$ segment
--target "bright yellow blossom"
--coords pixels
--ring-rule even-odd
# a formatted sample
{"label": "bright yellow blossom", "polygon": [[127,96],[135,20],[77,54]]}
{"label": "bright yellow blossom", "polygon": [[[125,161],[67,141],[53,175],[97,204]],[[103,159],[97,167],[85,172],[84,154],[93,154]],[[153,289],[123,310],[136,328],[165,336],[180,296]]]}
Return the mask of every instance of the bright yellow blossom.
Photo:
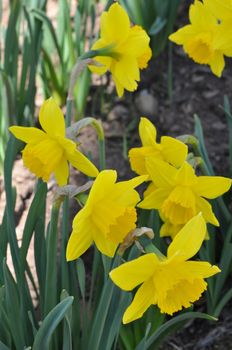
{"label": "bright yellow blossom", "polygon": [[232,33],[232,28],[231,24],[232,20],[232,0],[203,0],[204,4],[208,9],[215,17],[218,21],[220,25],[218,27],[218,31],[217,35],[220,40],[220,50],[222,50],[223,51],[225,56],[232,57],[232,45],[231,41]]}
{"label": "bright yellow blossom", "polygon": [[189,163],[184,162],[180,169],[177,169],[165,162],[148,158],[146,161],[146,167],[149,175],[154,185],[154,191],[149,193],[138,206],[145,209],[159,209],[161,216],[165,221],[167,220],[173,225],[182,225],[189,221],[194,216],[200,212],[202,212],[205,221],[219,227],[218,221],[213,212],[210,203],[204,198],[212,199],[217,197],[228,191],[231,185],[231,179],[217,176],[196,176],[193,169]]}
{"label": "bright yellow blossom", "polygon": [[142,147],[136,148],[132,148],[129,152],[129,157],[132,170],[141,175],[147,174],[145,163],[147,157],[151,158],[163,160],[177,167],[181,166],[185,160],[187,156],[188,151],[188,147],[182,142],[174,138],[166,136],[161,137],[160,143],[157,143],[156,138],[157,133],[155,127],[148,119],[143,117],[140,121],[139,128],[139,132],[140,138],[142,142]]}
{"label": "bright yellow blossom", "polygon": [[38,177],[43,179],[46,183],[48,181],[52,173],[54,173],[57,183],[61,186],[66,185],[69,173],[68,161],[77,169],[89,176],[96,177],[98,173],[97,169],[80,151],[76,149],[76,144],[65,137],[65,123],[63,114],[53,98],[50,98],[44,102],[40,110],[39,119],[41,125],[44,131],[33,127],[12,126],[9,129],[14,136],[27,144],[22,152],[24,164],[28,169]]}
{"label": "bright yellow blossom", "polygon": [[167,257],[159,256],[153,253],[146,254],[136,259],[126,263],[111,271],[110,276],[115,284],[125,291],[129,291],[140,285],[132,302],[126,310],[123,317],[123,323],[129,323],[141,317],[150,305],[158,305],[162,313],[172,314],[185,308],[190,307],[192,303],[199,299],[204,291],[207,289],[207,283],[204,279],[214,275],[220,272],[219,268],[204,261],[187,261],[198,252],[204,239],[206,230],[206,225],[204,220],[200,214],[191,219],[176,236],[168,248]]}
{"label": "bright yellow blossom", "polygon": [[129,232],[135,229],[137,217],[135,206],[140,199],[139,194],[133,189],[146,180],[146,176],[140,176],[130,180],[116,183],[117,175],[116,171],[112,170],[106,170],[99,173],[92,187],[88,198],[84,208],[79,211],[75,217],[73,223],[73,230],[68,243],[66,255],[68,261],[76,259],[86,251],[94,241],[99,250],[104,254],[110,257],[113,257],[118,246],[123,240]]}
{"label": "bright yellow blossom", "polygon": [[189,14],[190,24],[185,26],[169,36],[169,39],[179,45],[183,45],[184,51],[196,62],[200,64],[205,64],[209,65],[212,71],[216,76],[220,77],[225,66],[224,55],[230,55],[230,53],[225,51],[225,47],[223,47],[222,42],[224,39],[220,33],[221,27],[217,18],[210,12],[208,7],[200,1],[195,0],[194,4],[190,6]]}
{"label": "bright yellow blossom", "polygon": [[98,56],[94,59],[102,65],[100,66],[90,66],[91,71],[100,74],[104,74],[107,70],[111,71],[113,79],[116,85],[117,92],[120,97],[123,95],[125,89],[129,91],[133,91],[137,89],[137,82],[140,81],[140,69],[143,69],[147,67],[147,63],[150,59],[152,54],[149,44],[150,39],[146,32],[139,26],[130,26],[130,21],[126,12],[118,3],[114,3],[106,13],[106,11],[101,15],[100,24],[100,39],[93,45],[92,50],[98,50],[107,47],[109,48],[109,56]]}

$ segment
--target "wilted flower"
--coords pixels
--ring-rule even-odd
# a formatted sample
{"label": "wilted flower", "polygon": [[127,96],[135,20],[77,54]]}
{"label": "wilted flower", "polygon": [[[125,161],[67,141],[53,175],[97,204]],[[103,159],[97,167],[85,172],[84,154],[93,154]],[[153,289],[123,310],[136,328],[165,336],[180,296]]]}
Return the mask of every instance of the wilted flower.
{"label": "wilted flower", "polygon": [[154,191],[145,196],[144,200],[140,202],[138,206],[145,209],[158,209],[160,212],[163,219],[168,221],[173,225],[182,225],[189,221],[192,217],[201,212],[206,222],[208,222],[216,226],[219,226],[218,221],[213,212],[210,203],[204,198],[212,199],[217,197],[228,191],[231,185],[231,179],[217,176],[196,176],[193,168],[185,161],[179,170],[165,162],[148,158],[146,161],[146,167],[149,175],[154,185]]}
{"label": "wilted flower", "polygon": [[99,250],[104,254],[110,257],[113,257],[118,246],[118,244],[122,242],[129,232],[135,229],[137,217],[135,206],[140,199],[139,194],[133,189],[146,180],[146,176],[140,176],[130,180],[116,183],[117,175],[116,171],[112,170],[106,170],[99,173],[92,187],[88,198],[84,208],[79,211],[75,217],[73,223],[73,230],[68,243],[66,256],[68,261],[76,259],[86,251],[94,241]]}
{"label": "wilted flower", "polygon": [[9,129],[14,136],[27,144],[22,152],[24,164],[28,169],[38,177],[43,179],[46,183],[48,181],[52,173],[54,173],[57,183],[61,186],[66,185],[69,173],[68,161],[77,169],[89,176],[96,177],[98,173],[97,169],[76,147],[75,143],[65,137],[65,123],[63,114],[53,98],[50,98],[44,102],[40,110],[39,119],[41,125],[44,131],[33,127],[12,126]]}
{"label": "wilted flower", "polygon": [[162,136],[159,144],[156,140],[157,133],[155,126],[146,118],[142,117],[140,121],[139,128],[139,132],[140,138],[142,142],[142,147],[136,148],[132,148],[129,152],[129,157],[132,170],[141,175],[147,174],[145,163],[147,158],[161,159],[177,167],[181,166],[185,160],[187,156],[188,151],[188,147],[182,142],[174,138],[167,136]]}
{"label": "wilted flower", "polygon": [[149,45],[150,38],[145,31],[139,26],[130,26],[130,21],[126,12],[118,3],[114,3],[110,8],[101,15],[100,32],[100,39],[93,45],[92,50],[97,50],[109,47],[108,48],[108,56],[98,56],[94,59],[103,66],[90,66],[91,71],[100,74],[104,74],[108,69],[112,74],[113,79],[116,85],[117,92],[119,96],[123,95],[125,89],[129,91],[133,91],[137,89],[137,82],[140,81],[140,69],[143,69],[147,67],[147,63],[150,59],[152,54]]}
{"label": "wilted flower", "polygon": [[204,220],[200,214],[191,219],[177,235],[169,246],[166,257],[152,253],[147,254],[126,263],[111,271],[110,276],[114,283],[122,289],[126,291],[130,291],[141,284],[132,302],[126,310],[123,317],[123,323],[129,323],[141,317],[150,305],[158,305],[162,313],[172,314],[185,308],[190,307],[192,303],[199,299],[204,291],[207,289],[207,283],[204,279],[219,273],[220,269],[216,266],[204,261],[187,261],[198,252],[204,239],[206,230],[206,225]]}

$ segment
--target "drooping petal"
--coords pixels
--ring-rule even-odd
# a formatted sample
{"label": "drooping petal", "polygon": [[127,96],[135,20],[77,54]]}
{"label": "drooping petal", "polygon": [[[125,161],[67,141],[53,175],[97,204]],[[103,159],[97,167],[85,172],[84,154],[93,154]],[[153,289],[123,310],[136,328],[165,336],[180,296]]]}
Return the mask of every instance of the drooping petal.
{"label": "drooping petal", "polygon": [[141,141],[143,146],[152,146],[156,147],[157,143],[156,142],[156,138],[157,134],[155,126],[149,121],[149,119],[143,117],[140,119],[139,128],[139,133]]}
{"label": "drooping petal", "polygon": [[171,244],[169,245],[167,254],[168,258],[174,257],[180,261],[184,261],[194,256],[199,250],[205,237],[206,233],[206,225],[205,221],[200,213],[189,221],[181,230],[175,237]]}
{"label": "drooping petal", "polygon": [[219,223],[217,219],[212,210],[212,207],[210,203],[206,200],[204,198],[198,197],[197,200],[196,204],[197,206],[197,211],[199,212],[201,211],[204,218],[206,222],[210,223],[216,226],[219,226]]}
{"label": "drooping petal", "polygon": [[194,188],[195,193],[199,194],[198,195],[206,198],[213,199],[219,196],[220,196],[229,190],[231,186],[232,182],[232,180],[228,178],[217,176],[199,176],[197,179],[197,183]]}
{"label": "drooping petal", "polygon": [[37,143],[47,138],[47,136],[42,130],[32,127],[31,127],[11,126],[9,129],[12,134],[18,139],[26,143],[36,144]]}
{"label": "drooping petal", "polygon": [[139,202],[140,198],[139,193],[133,189],[138,186],[147,180],[147,175],[142,175],[144,176],[138,176],[129,180],[125,181],[122,181],[116,184],[115,185],[115,189],[113,193],[112,191],[112,199],[116,201],[119,204],[130,207],[134,206]]}
{"label": "drooping petal", "polygon": [[160,189],[155,189],[155,191],[146,196],[143,201],[141,201],[138,205],[138,207],[145,209],[157,209],[161,208],[162,205],[165,200],[168,196],[170,192],[169,189],[158,188]]}
{"label": "drooping petal", "polygon": [[65,123],[64,116],[61,110],[53,98],[52,97],[44,101],[44,102],[40,110],[39,115],[39,120],[42,127],[45,132],[52,137],[57,136],[65,137]]}
{"label": "drooping petal", "polygon": [[215,51],[212,58],[210,60],[209,64],[212,71],[217,77],[221,77],[223,71],[225,67],[225,61],[223,52],[219,51]]}
{"label": "drooping petal", "polygon": [[125,263],[114,269],[110,273],[110,277],[117,286],[126,291],[130,291],[142,283],[147,280],[152,276],[157,265],[159,261],[154,253],[149,253],[131,261]]}
{"label": "drooping petal", "polygon": [[91,245],[93,241],[92,233],[93,229],[93,228],[90,221],[85,217],[85,213],[83,210],[79,212],[78,213],[74,219],[73,224],[73,230],[69,239],[66,252],[66,257],[67,261],[70,261],[76,259],[82,255]]}
{"label": "drooping petal", "polygon": [[149,307],[151,305],[156,303],[155,297],[155,292],[153,283],[152,279],[148,279],[150,280],[144,282],[142,286],[138,289],[132,302],[126,310],[123,317],[123,323],[126,324],[135,320],[141,317],[142,317],[145,312]]}
{"label": "drooping petal", "polygon": [[162,154],[165,160],[172,165],[176,167],[180,167],[186,159],[188,152],[188,147],[182,142],[174,138],[166,136],[162,136],[161,139]]}
{"label": "drooping petal", "polygon": [[93,237],[93,239],[99,251],[103,254],[107,256],[112,258],[113,257],[118,246],[118,243],[115,243],[110,240],[105,236],[98,230],[94,229],[92,233]]}
{"label": "drooping petal", "polygon": [[66,158],[63,157],[60,161],[58,165],[55,169],[54,172],[55,178],[59,186],[63,186],[67,184],[67,182],[69,174],[69,167]]}
{"label": "drooping petal", "polygon": [[74,167],[85,174],[92,177],[96,177],[98,174],[99,173],[98,170],[92,162],[79,151],[80,150],[75,149],[74,151],[67,154],[67,159],[69,160],[73,167]]}
{"label": "drooping petal", "polygon": [[177,169],[165,162],[160,160],[151,158],[147,158],[146,161],[146,168],[151,179],[156,187],[167,188],[171,188],[175,184],[174,180],[177,173]]}

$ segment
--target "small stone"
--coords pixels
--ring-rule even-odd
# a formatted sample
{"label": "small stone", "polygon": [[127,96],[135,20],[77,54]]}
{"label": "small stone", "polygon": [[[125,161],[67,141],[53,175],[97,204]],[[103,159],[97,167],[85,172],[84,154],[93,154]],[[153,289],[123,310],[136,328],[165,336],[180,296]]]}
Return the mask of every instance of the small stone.
{"label": "small stone", "polygon": [[138,94],[135,100],[136,106],[141,114],[145,116],[152,116],[156,114],[157,114],[158,106],[158,102],[157,100],[148,90],[144,89]]}

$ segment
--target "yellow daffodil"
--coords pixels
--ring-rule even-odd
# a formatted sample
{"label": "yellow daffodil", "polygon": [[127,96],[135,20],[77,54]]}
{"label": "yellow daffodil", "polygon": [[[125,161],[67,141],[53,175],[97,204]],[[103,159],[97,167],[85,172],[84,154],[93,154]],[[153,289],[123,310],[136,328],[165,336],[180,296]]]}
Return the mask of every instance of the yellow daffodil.
{"label": "yellow daffodil", "polygon": [[190,24],[185,26],[169,36],[169,39],[179,45],[183,45],[184,51],[196,62],[200,64],[205,64],[209,65],[212,71],[216,76],[220,77],[225,66],[224,55],[228,55],[230,53],[225,51],[222,44],[223,38],[220,34],[221,28],[217,18],[210,12],[208,7],[200,1],[196,0],[190,7],[189,14]]}
{"label": "yellow daffodil", "polygon": [[104,254],[110,257],[113,257],[118,246],[129,232],[135,229],[137,217],[135,206],[140,199],[139,194],[133,189],[146,180],[146,176],[140,176],[130,180],[116,183],[117,175],[116,171],[110,170],[106,170],[99,173],[92,187],[86,203],[83,209],[81,209],[75,217],[73,223],[73,230],[67,246],[67,261],[76,259],[86,251],[94,241],[99,250]]}
{"label": "yellow daffodil", "polygon": [[188,151],[188,147],[182,142],[174,138],[166,136],[161,137],[160,143],[157,143],[156,138],[157,133],[155,127],[148,119],[143,117],[140,121],[139,128],[139,132],[140,138],[142,142],[142,147],[136,148],[132,148],[129,152],[129,157],[132,170],[141,175],[147,174],[145,163],[147,157],[151,158],[163,160],[177,167],[181,166],[185,160],[187,156]]}
{"label": "yellow daffodil", "polygon": [[183,225],[194,216],[201,211],[204,218],[207,222],[219,227],[218,221],[213,212],[210,203],[204,198],[213,199],[228,191],[231,185],[231,179],[217,176],[196,176],[193,168],[185,161],[179,170],[165,162],[148,158],[146,161],[146,167],[149,175],[155,187],[154,191],[145,196],[143,201],[138,206],[145,209],[158,209],[165,221],[167,220],[173,225]]}
{"label": "yellow daffodil", "polygon": [[112,74],[113,79],[116,85],[117,92],[120,97],[123,95],[125,89],[129,91],[133,91],[137,89],[137,82],[140,81],[140,69],[143,69],[147,67],[147,63],[150,59],[152,54],[149,45],[150,38],[145,31],[139,26],[130,26],[130,21],[126,12],[118,3],[114,3],[106,13],[106,11],[101,15],[100,24],[100,39],[93,45],[92,50],[97,50],[109,47],[109,56],[98,56],[94,59],[102,65],[100,66],[90,66],[91,71],[100,74],[104,74],[108,69]]}
{"label": "yellow daffodil", "polygon": [[219,23],[217,36],[220,38],[220,48],[224,53],[225,56],[232,57],[232,42],[231,44],[232,30],[231,24],[232,18],[232,0],[203,0],[204,4],[215,17],[217,19]]}
{"label": "yellow daffodil", "polygon": [[206,225],[204,220],[200,214],[191,219],[176,236],[170,245],[167,252],[167,257],[157,255],[153,253],[149,253],[129,262],[123,264],[110,272],[110,276],[115,284],[125,291],[129,291],[140,285],[132,302],[126,310],[123,317],[123,323],[129,323],[141,317],[150,305],[158,305],[162,313],[166,313],[170,315],[185,308],[190,307],[192,303],[199,299],[204,291],[207,289],[207,283],[204,279],[212,276],[220,272],[220,269],[216,266],[204,261],[187,261],[198,252],[205,237]]}
{"label": "yellow daffodil", "polygon": [[9,129],[14,136],[27,144],[22,152],[24,164],[28,169],[38,177],[43,179],[46,183],[48,181],[52,173],[54,173],[57,183],[61,186],[66,185],[69,173],[68,161],[77,169],[89,176],[96,177],[98,173],[97,169],[80,151],[76,149],[76,144],[65,137],[65,123],[63,114],[54,99],[50,98],[44,102],[40,110],[39,119],[41,125],[44,131],[33,127],[12,126]]}

